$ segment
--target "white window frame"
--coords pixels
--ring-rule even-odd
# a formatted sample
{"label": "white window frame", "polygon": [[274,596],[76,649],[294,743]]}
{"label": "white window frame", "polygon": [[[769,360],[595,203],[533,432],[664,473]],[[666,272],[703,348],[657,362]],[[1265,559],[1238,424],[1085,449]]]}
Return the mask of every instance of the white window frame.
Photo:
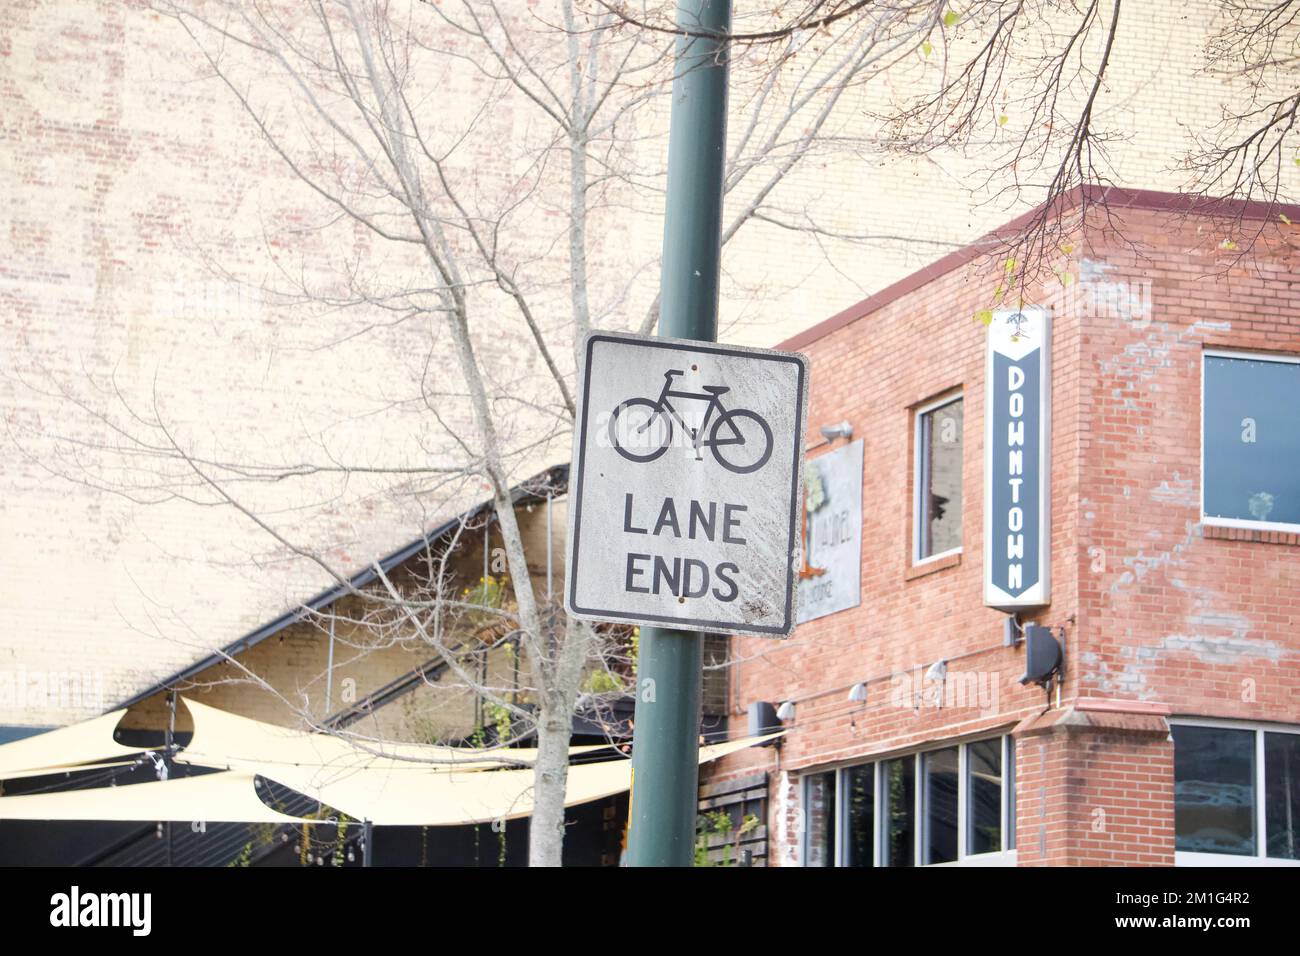
{"label": "white window frame", "polygon": [[1255,778],[1253,782],[1255,795],[1254,822],[1256,851],[1255,855],[1209,853],[1190,851],[1175,851],[1175,866],[1235,867],[1240,866],[1279,866],[1300,867],[1300,861],[1266,856],[1267,840],[1265,806],[1264,733],[1300,735],[1300,726],[1236,720],[1189,717],[1176,717],[1169,720],[1171,726],[1187,726],[1252,731],[1255,735]]}
{"label": "white window frame", "polygon": [[[913,515],[912,566],[920,566],[953,555],[962,554],[962,545],[924,557],[921,556],[921,547],[924,534],[925,495],[926,491],[922,481],[926,471],[926,451],[923,447],[923,418],[949,405],[964,401],[964,393],[960,391],[927,403],[917,408],[914,415],[913,453],[914,457],[912,509]],[[965,509],[964,466],[963,460],[962,479],[963,483],[962,508],[963,535],[965,528],[964,513]],[[965,412],[963,403],[963,446],[964,450]]]}
{"label": "white window frame", "polygon": [[[1007,778],[1015,743],[1010,733],[955,742],[937,742],[925,748],[838,767],[810,770],[801,775],[800,795],[805,823],[800,839],[800,864],[806,866],[809,831],[807,824],[807,792],[810,778],[832,772],[835,796],[834,843],[831,855],[831,867],[842,867],[848,864],[845,840],[848,818],[846,773],[862,766],[872,766],[873,800],[873,867],[883,867],[884,804],[882,798],[883,762],[898,758],[913,758],[914,790],[914,866],[1016,866],[1016,850],[1008,846],[1015,821],[1009,819],[1014,778]],[[926,754],[954,747],[958,748],[958,857],[956,861],[936,864],[923,864],[925,818],[923,762]],[[1001,789],[1001,849],[980,854],[968,854],[967,747],[971,744],[1000,738],[1003,781]]]}
{"label": "white window frame", "polygon": [[1206,491],[1205,468],[1207,445],[1205,432],[1206,370],[1206,361],[1210,358],[1242,359],[1295,365],[1300,364],[1300,356],[1283,353],[1243,351],[1224,349],[1203,349],[1201,363],[1200,482],[1199,509],[1201,525],[1227,528],[1300,533],[1300,524],[1293,523],[1207,516],[1205,512],[1205,495]]}

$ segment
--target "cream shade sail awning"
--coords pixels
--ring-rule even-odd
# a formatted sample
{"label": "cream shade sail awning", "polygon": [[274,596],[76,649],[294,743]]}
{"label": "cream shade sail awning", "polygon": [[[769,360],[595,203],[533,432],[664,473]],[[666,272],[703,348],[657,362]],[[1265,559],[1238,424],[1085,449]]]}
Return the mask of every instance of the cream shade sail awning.
{"label": "cream shade sail awning", "polygon": [[55,767],[40,768],[31,770],[8,772],[3,779],[7,781],[28,778],[97,770],[103,770],[128,767],[132,766],[136,761],[125,760],[121,761],[102,762]]}
{"label": "cream shade sail awning", "polygon": [[161,821],[200,821],[214,823],[315,823],[275,811],[258,797],[253,773],[230,771],[164,781],[48,793],[0,797],[0,820],[76,820],[148,822]]}
{"label": "cream shade sail awning", "polygon": [[113,733],[126,710],[118,710],[84,722],[48,731],[0,746],[0,779],[11,778],[24,772],[46,768],[63,768],[138,753],[145,748],[125,746],[114,740]]}
{"label": "cream shade sail awning", "polygon": [[[463,773],[414,764],[404,772],[377,768],[342,769],[275,766],[258,766],[256,772],[358,819],[368,820],[376,825],[443,826],[471,824],[527,816],[533,811],[533,774],[531,769]],[[565,806],[572,806],[615,795],[629,788],[631,761],[625,757],[613,760],[569,766]],[[699,754],[701,764],[780,736],[769,735],[702,747]]]}
{"label": "cream shade sail awning", "polygon": [[[487,750],[384,741],[353,740],[329,734],[303,732],[235,715],[182,697],[192,717],[195,729],[190,744],[174,756],[178,762],[222,769],[256,769],[260,772],[274,767],[326,769],[336,772],[370,768],[399,772],[412,770],[469,771],[529,764],[536,758],[536,749],[518,748]],[[601,749],[601,745],[571,748],[571,754]]]}
{"label": "cream shade sail awning", "polygon": [[[0,820],[204,821],[209,822],[300,822],[265,805],[258,796],[255,777],[263,776],[352,817],[379,825],[454,826],[527,816],[533,811],[533,769],[503,769],[502,757],[533,761],[536,750],[478,751],[414,744],[377,743],[378,755],[332,735],[303,733],[236,716],[187,700],[196,727],[191,744],[175,759],[218,768],[218,772],[172,780],[0,798]],[[140,752],[115,743],[111,736],[122,711],[75,726],[4,746],[0,752],[49,737],[45,747],[24,747],[4,764],[14,774],[28,775],[31,770],[56,771],[95,759]],[[631,760],[623,757],[569,766],[566,807],[610,796],[629,789]],[[701,747],[701,764],[775,738],[775,734]],[[599,747],[573,747],[571,753],[595,750]]]}

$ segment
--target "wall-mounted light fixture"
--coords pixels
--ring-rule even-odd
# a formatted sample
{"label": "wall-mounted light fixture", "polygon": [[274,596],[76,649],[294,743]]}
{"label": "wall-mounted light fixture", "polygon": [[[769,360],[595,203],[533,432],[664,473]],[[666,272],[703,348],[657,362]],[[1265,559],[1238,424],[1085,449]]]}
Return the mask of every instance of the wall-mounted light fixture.
{"label": "wall-mounted light fixture", "polygon": [[847,420],[836,424],[821,427],[820,432],[824,439],[829,442],[839,438],[850,439],[853,435],[853,427]]}
{"label": "wall-mounted light fixture", "polygon": [[1020,679],[1021,684],[1035,683],[1048,686],[1055,677],[1058,684],[1063,665],[1063,646],[1064,632],[1062,632],[1062,640],[1058,640],[1050,627],[1031,624],[1025,626],[1026,660],[1026,672]]}
{"label": "wall-mounted light fixture", "polygon": [[866,703],[868,698],[866,682],[858,682],[853,685],[848,694],[848,701],[858,703]]}
{"label": "wall-mounted light fixture", "polygon": [[925,675],[927,680],[936,681],[942,681],[946,679],[947,671],[947,660],[939,660],[932,664]]}
{"label": "wall-mounted light fixture", "polygon": [[[750,704],[748,711],[748,733],[751,737],[768,735],[781,729],[781,722],[777,715],[776,708],[769,701],[756,701]],[[768,741],[761,746],[770,746],[777,741]]]}
{"label": "wall-mounted light fixture", "polygon": [[805,447],[805,451],[810,451],[830,444],[837,439],[850,439],[853,435],[853,427],[847,420],[834,424],[820,427],[821,441]]}
{"label": "wall-mounted light fixture", "polygon": [[787,700],[778,707],[776,714],[777,718],[783,722],[794,720],[796,712],[796,706],[793,701]]}

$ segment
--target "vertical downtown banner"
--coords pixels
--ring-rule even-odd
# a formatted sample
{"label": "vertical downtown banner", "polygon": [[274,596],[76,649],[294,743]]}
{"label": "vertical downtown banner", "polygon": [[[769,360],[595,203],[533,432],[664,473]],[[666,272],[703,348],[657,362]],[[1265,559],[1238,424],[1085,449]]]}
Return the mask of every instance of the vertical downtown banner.
{"label": "vertical downtown banner", "polygon": [[805,508],[803,517],[804,559],[799,579],[798,623],[804,623],[860,604],[863,468],[864,442],[858,440],[808,461],[804,473]]}
{"label": "vertical downtown banner", "polygon": [[988,330],[985,393],[984,604],[1008,611],[1050,604],[1050,410],[1051,406],[1050,313],[1041,307],[996,313]]}

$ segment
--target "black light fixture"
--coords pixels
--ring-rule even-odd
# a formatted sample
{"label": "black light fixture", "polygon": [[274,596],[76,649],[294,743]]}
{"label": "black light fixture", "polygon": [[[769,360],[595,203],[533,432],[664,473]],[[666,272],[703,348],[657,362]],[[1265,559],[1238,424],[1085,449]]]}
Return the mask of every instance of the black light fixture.
{"label": "black light fixture", "polygon": [[1045,685],[1060,672],[1063,662],[1063,648],[1049,627],[1035,624],[1029,624],[1024,626],[1024,637],[1026,650],[1025,665],[1025,674],[1019,679],[1021,684],[1033,683]]}
{"label": "black light fixture", "polygon": [[[762,736],[772,733],[781,729],[781,721],[773,704],[767,701],[756,701],[750,704],[748,711],[748,735],[752,737]],[[775,741],[769,741],[762,745],[767,746]]]}

